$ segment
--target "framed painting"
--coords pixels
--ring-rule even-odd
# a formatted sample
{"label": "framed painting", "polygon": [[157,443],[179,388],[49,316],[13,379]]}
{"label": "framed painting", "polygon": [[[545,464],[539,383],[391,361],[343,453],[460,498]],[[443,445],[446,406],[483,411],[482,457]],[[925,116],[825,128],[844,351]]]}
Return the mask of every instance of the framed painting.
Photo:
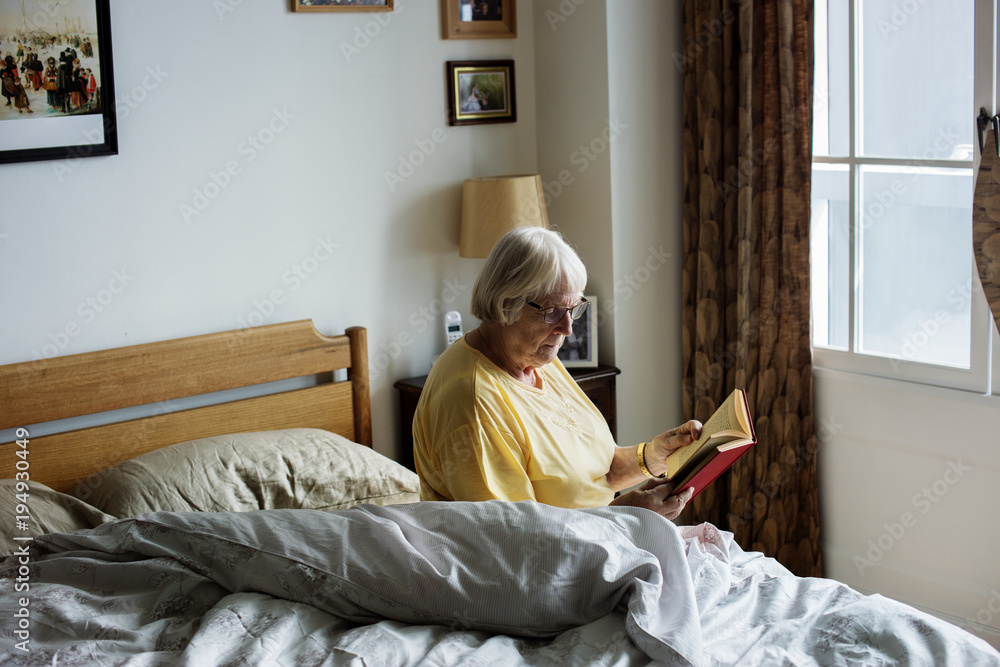
{"label": "framed painting", "polygon": [[598,366],[597,353],[597,296],[583,296],[590,304],[585,314],[577,320],[573,321],[573,331],[571,335],[565,338],[563,344],[559,350],[558,357],[565,367],[569,368],[578,367],[594,367]]}
{"label": "framed painting", "polygon": [[0,0],[0,90],[4,98],[0,105],[0,163],[5,163],[116,155],[118,151],[109,8],[109,0]]}
{"label": "framed painting", "polygon": [[393,11],[394,0],[292,0],[292,8],[294,12],[366,12]]}
{"label": "framed painting", "polygon": [[493,39],[516,38],[516,0],[441,0],[442,39]]}
{"label": "framed painting", "polygon": [[516,122],[516,102],[514,72],[514,62],[510,60],[491,61],[450,61],[446,63],[446,73],[448,120],[451,126],[494,123]]}

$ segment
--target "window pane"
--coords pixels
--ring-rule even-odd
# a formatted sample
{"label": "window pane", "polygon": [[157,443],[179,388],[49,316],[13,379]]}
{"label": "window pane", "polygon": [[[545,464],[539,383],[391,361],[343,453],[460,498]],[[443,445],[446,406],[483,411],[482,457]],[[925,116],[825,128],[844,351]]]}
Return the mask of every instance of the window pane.
{"label": "window pane", "polygon": [[880,356],[964,368],[969,368],[971,319],[972,171],[965,169],[925,169],[901,167],[861,167],[861,221],[859,239],[859,351]]}
{"label": "window pane", "polygon": [[847,165],[834,165],[814,164],[812,173],[811,290],[813,297],[813,341],[815,346],[847,349],[849,345],[849,290],[850,286],[849,191],[849,171]]}
{"label": "window pane", "polygon": [[847,2],[836,0],[831,3],[826,0],[815,0],[815,34],[813,155],[845,157],[849,155],[849,66],[849,7]]}
{"label": "window pane", "polygon": [[871,157],[971,160],[974,116],[970,111],[974,81],[973,52],[973,0],[949,0],[945,2],[923,2],[916,0],[861,0],[859,21],[860,103],[860,155]]}

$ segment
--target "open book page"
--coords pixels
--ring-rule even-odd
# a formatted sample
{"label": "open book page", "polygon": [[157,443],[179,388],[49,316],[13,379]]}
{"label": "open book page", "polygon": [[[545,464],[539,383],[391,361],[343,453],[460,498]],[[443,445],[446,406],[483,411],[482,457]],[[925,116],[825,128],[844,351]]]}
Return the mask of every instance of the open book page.
{"label": "open book page", "polygon": [[671,479],[688,464],[697,465],[698,461],[714,450],[722,450],[746,444],[751,440],[749,422],[741,390],[736,389],[703,426],[701,435],[697,441],[669,455],[666,460],[667,468],[667,478]]}

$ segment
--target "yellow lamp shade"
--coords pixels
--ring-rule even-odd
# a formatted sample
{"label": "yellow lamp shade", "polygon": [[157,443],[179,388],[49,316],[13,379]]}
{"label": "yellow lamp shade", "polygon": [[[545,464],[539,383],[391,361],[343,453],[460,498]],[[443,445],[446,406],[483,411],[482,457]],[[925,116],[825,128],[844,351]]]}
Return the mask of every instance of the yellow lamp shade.
{"label": "yellow lamp shade", "polygon": [[486,258],[499,238],[512,229],[521,226],[537,226],[549,228],[541,177],[537,175],[514,175],[467,179],[464,183],[459,256],[470,258]]}

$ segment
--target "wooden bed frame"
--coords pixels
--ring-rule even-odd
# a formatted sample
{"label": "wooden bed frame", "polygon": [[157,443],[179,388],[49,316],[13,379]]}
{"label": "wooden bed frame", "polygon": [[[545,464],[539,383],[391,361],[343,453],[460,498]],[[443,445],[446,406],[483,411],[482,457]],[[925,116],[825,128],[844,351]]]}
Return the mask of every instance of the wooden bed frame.
{"label": "wooden bed frame", "polygon": [[[188,440],[231,433],[305,427],[326,429],[370,447],[372,443],[366,333],[363,327],[349,327],[344,335],[329,337],[318,334],[310,320],[299,321],[0,366],[0,429],[25,428],[29,433],[26,459],[18,456],[20,449],[15,442],[0,444],[0,479],[14,478],[17,471],[27,469],[30,479],[65,493],[96,472],[149,451]],[[151,416],[37,437],[32,436],[32,425],[226,390],[318,374],[316,386],[176,411],[161,407]],[[348,381],[334,381],[332,370],[347,369]]]}

